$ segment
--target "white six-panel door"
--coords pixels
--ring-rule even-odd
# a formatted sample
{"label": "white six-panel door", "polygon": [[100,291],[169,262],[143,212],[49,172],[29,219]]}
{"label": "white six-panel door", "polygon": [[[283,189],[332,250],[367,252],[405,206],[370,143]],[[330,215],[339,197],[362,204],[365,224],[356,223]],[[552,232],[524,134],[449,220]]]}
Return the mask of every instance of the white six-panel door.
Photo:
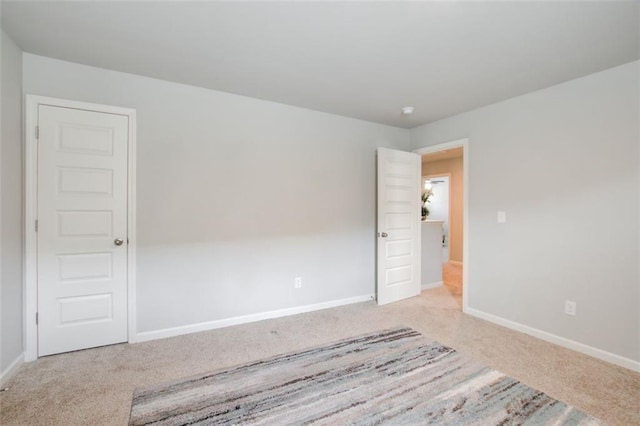
{"label": "white six-panel door", "polygon": [[421,183],[421,167],[420,156],[413,153],[382,148],[378,148],[377,157],[377,298],[378,304],[390,303],[420,294],[420,263],[421,249],[420,245]]}
{"label": "white six-panel door", "polygon": [[38,106],[37,218],[38,222],[37,239],[38,352],[39,356],[123,342],[127,341],[127,200],[128,116],[122,115],[43,105]]}

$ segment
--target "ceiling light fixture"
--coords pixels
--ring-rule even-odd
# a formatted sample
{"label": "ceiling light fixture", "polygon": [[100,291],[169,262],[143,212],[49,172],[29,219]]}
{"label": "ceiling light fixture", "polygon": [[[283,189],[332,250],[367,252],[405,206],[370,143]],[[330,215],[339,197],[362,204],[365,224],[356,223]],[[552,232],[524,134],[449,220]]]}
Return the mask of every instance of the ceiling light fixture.
{"label": "ceiling light fixture", "polygon": [[402,107],[402,114],[405,115],[409,115],[413,114],[414,110],[414,107],[408,106],[404,107]]}

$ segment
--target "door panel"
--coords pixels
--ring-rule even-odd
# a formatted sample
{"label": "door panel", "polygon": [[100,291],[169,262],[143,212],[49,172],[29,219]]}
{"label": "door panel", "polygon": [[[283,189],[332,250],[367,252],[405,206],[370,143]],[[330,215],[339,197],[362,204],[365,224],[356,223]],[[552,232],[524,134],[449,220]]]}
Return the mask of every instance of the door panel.
{"label": "door panel", "polygon": [[420,294],[420,187],[421,169],[420,158],[417,154],[380,148],[378,154],[377,186],[378,190],[377,218],[377,298],[378,304],[390,303]]}
{"label": "door panel", "polygon": [[127,240],[127,185],[128,117],[121,115],[42,105],[38,109],[38,247],[37,252],[38,284],[38,352],[40,356],[127,341],[127,245],[114,245],[114,239]]}

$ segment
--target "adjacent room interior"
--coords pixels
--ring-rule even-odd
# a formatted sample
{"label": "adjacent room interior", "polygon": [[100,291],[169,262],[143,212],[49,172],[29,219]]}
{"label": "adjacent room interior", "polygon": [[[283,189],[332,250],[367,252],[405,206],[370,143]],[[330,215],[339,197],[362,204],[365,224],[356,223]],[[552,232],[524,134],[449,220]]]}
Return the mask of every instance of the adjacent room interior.
{"label": "adjacent room interior", "polygon": [[640,424],[640,21],[639,2],[242,2],[0,1],[0,424],[95,425],[209,422],[287,424],[316,421],[326,424],[484,424],[490,418],[507,423]]}
{"label": "adjacent room interior", "polygon": [[[423,261],[422,274],[423,289],[443,284],[458,301],[462,309],[463,244],[464,184],[463,147],[458,147],[421,155],[421,159],[423,202],[424,209],[422,223],[422,257]],[[437,247],[431,240],[434,232],[441,244],[440,269],[435,271],[432,265],[434,258],[438,257],[431,247]],[[429,229],[436,228],[436,232]]]}

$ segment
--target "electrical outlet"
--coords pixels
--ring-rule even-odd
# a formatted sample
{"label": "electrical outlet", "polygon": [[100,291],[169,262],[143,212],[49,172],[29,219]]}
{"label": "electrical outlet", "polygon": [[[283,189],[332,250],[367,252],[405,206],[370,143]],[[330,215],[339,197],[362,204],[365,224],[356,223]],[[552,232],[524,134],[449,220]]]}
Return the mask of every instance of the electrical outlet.
{"label": "electrical outlet", "polygon": [[504,211],[498,211],[497,214],[497,222],[500,223],[505,223],[506,221],[506,212]]}
{"label": "electrical outlet", "polygon": [[565,313],[568,315],[575,316],[576,314],[576,302],[567,300],[565,302]]}
{"label": "electrical outlet", "polygon": [[294,288],[298,289],[302,287],[302,277],[296,277],[294,280]]}

